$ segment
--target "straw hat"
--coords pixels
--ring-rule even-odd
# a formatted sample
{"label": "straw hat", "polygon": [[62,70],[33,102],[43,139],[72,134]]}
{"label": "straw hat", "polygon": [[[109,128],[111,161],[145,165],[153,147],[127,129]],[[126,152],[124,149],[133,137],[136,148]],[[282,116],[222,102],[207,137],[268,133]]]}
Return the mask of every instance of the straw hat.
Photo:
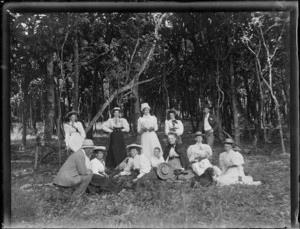
{"label": "straw hat", "polygon": [[170,178],[172,178],[174,175],[174,171],[173,167],[169,164],[165,162],[164,162],[160,164],[159,163],[157,170],[157,174],[160,178],[164,180]]}
{"label": "straw hat", "polygon": [[129,150],[132,148],[142,149],[142,146],[137,144],[131,144],[127,146],[126,149]]}
{"label": "straw hat", "polygon": [[114,107],[112,111],[112,113],[117,110],[118,111],[122,110],[121,109],[120,107]]}
{"label": "straw hat", "polygon": [[234,144],[234,143],[233,139],[229,138],[226,138],[224,142],[224,144]]}
{"label": "straw hat", "polygon": [[82,148],[95,148],[93,141],[89,139],[87,139],[83,141]]}
{"label": "straw hat", "polygon": [[69,117],[68,118],[72,115],[74,114],[79,115],[79,112],[72,110],[74,111],[69,111],[71,112],[67,113],[65,117]]}
{"label": "straw hat", "polygon": [[94,151],[105,151],[106,149],[106,147],[102,146],[95,146],[94,149]]}
{"label": "straw hat", "polygon": [[148,103],[145,103],[141,104],[141,111],[142,111],[146,108],[150,109],[150,107]]}
{"label": "straw hat", "polygon": [[77,151],[82,147],[84,139],[82,138],[80,134],[76,133],[75,133],[71,135],[69,139],[69,145],[70,149],[74,151],[75,152]]}
{"label": "straw hat", "polygon": [[198,131],[194,133],[195,138],[197,136],[205,136],[205,134],[204,134],[200,131]]}

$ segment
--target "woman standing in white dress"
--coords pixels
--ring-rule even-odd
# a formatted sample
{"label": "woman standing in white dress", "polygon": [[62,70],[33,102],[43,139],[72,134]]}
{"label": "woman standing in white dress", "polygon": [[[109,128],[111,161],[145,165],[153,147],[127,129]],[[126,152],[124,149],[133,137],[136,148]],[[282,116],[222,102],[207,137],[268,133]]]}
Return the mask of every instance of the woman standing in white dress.
{"label": "woman standing in white dress", "polygon": [[151,116],[150,113],[150,107],[148,103],[144,103],[142,104],[141,105],[141,111],[143,112],[143,116],[138,119],[138,123],[137,128],[139,134],[140,132],[141,136],[141,142],[143,153],[150,161],[152,159],[151,158],[154,154],[154,148],[159,147],[161,153],[162,151],[161,145],[157,136],[155,132],[156,131],[158,130],[157,119],[155,116]]}
{"label": "woman standing in white dress", "polygon": [[72,111],[66,114],[66,116],[69,120],[70,121],[64,124],[65,137],[65,141],[67,149],[71,148],[74,152],[80,149],[82,145],[83,141],[86,137],[86,134],[83,127],[82,123],[78,121],[78,112],[74,111]]}

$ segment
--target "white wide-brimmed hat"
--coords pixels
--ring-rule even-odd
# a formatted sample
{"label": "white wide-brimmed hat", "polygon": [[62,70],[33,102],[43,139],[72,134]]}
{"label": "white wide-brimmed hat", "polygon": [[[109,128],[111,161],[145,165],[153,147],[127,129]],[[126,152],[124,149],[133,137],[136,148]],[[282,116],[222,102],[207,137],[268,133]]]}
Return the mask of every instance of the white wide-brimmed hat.
{"label": "white wide-brimmed hat", "polygon": [[157,168],[157,174],[160,178],[164,180],[167,179],[174,177],[174,169],[169,163],[163,162],[164,163],[160,163]]}
{"label": "white wide-brimmed hat", "polygon": [[83,139],[79,133],[74,133],[70,136],[69,141],[69,145],[68,145],[71,150],[75,152],[79,150],[82,147],[84,139]]}
{"label": "white wide-brimmed hat", "polygon": [[94,149],[94,151],[105,151],[106,149],[106,147],[102,146],[95,146]]}
{"label": "white wide-brimmed hat", "polygon": [[141,111],[142,111],[146,108],[150,109],[150,107],[148,103],[145,103],[141,104]]}
{"label": "white wide-brimmed hat", "polygon": [[117,110],[118,111],[122,110],[121,109],[120,107],[114,107],[112,111],[112,113]]}
{"label": "white wide-brimmed hat", "polygon": [[195,138],[197,136],[205,136],[205,134],[204,134],[200,131],[198,131],[194,133]]}
{"label": "white wide-brimmed hat", "polygon": [[128,149],[128,150],[132,148],[142,149],[142,146],[137,144],[131,144],[127,146],[126,149]]}
{"label": "white wide-brimmed hat", "polygon": [[79,115],[79,112],[73,110],[71,111],[64,116],[67,117],[69,118],[72,114],[73,115],[74,114]]}
{"label": "white wide-brimmed hat", "polygon": [[83,141],[82,148],[95,148],[93,141],[89,139],[86,139]]}
{"label": "white wide-brimmed hat", "polygon": [[226,138],[224,142],[224,144],[234,144],[234,143],[233,139],[229,138]]}

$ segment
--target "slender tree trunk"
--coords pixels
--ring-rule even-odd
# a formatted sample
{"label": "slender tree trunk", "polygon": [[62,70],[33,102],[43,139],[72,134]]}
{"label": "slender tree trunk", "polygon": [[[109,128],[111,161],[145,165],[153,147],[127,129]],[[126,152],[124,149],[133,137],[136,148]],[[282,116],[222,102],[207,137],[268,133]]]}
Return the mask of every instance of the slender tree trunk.
{"label": "slender tree trunk", "polygon": [[46,90],[46,97],[45,106],[46,110],[45,123],[45,144],[49,144],[52,138],[53,129],[54,123],[55,112],[54,105],[54,94],[55,94],[54,90],[55,84],[54,86],[53,66],[53,54],[49,54],[51,55],[48,55],[47,64],[47,72],[45,80]]}
{"label": "slender tree trunk", "polygon": [[134,112],[132,121],[133,125],[133,131],[136,135],[137,133],[137,121],[140,116],[140,104],[139,93],[138,91],[139,87],[137,86],[135,86],[132,91],[135,99],[134,102],[133,106],[134,108]]}
{"label": "slender tree trunk", "polygon": [[[23,99],[22,110],[23,108],[22,115],[22,124],[23,128],[22,137],[22,144],[25,149],[26,145],[26,141],[27,129],[27,124],[28,106],[28,94],[29,80],[29,76],[27,75],[28,76],[24,76],[24,79],[22,83],[22,90],[24,95]],[[29,70],[27,68],[27,74],[29,74]]]}
{"label": "slender tree trunk", "polygon": [[[95,69],[93,77],[93,81],[92,96],[91,113],[91,117],[94,117],[97,113],[97,99],[98,85],[98,66],[96,66]],[[87,133],[87,137],[88,139],[92,139],[93,137],[93,128],[91,128]]]}
{"label": "slender tree trunk", "polygon": [[240,133],[238,115],[237,102],[236,93],[235,80],[234,71],[233,58],[231,54],[230,57],[230,79],[232,102],[232,107],[234,124],[235,138],[235,142],[238,144],[240,144]]}
{"label": "slender tree trunk", "polygon": [[74,81],[74,86],[73,103],[73,109],[77,111],[78,111],[79,105],[79,73],[80,69],[79,62],[78,42],[77,30],[75,30],[75,34],[74,47],[74,64],[75,68]]}

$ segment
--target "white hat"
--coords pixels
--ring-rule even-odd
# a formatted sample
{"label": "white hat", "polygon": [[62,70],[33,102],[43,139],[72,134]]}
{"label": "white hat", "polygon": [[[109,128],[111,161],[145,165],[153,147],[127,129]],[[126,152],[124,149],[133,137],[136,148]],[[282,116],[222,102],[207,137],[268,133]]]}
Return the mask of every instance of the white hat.
{"label": "white hat", "polygon": [[122,110],[121,109],[120,107],[114,107],[112,111],[113,112],[117,110],[118,111]]}
{"label": "white hat", "polygon": [[142,111],[146,108],[150,109],[150,107],[148,103],[145,103],[141,104],[141,111]]}
{"label": "white hat", "polygon": [[99,150],[104,151],[106,150],[106,147],[102,146],[95,146],[94,149],[94,151],[101,151]]}
{"label": "white hat", "polygon": [[95,147],[93,141],[89,139],[86,139],[83,141],[82,148],[94,148]]}
{"label": "white hat", "polygon": [[142,146],[137,144],[131,144],[126,147],[128,149],[133,148],[142,149]]}
{"label": "white hat", "polygon": [[83,139],[79,133],[74,133],[70,136],[68,145],[71,150],[75,152],[77,151],[82,147],[84,139]]}

